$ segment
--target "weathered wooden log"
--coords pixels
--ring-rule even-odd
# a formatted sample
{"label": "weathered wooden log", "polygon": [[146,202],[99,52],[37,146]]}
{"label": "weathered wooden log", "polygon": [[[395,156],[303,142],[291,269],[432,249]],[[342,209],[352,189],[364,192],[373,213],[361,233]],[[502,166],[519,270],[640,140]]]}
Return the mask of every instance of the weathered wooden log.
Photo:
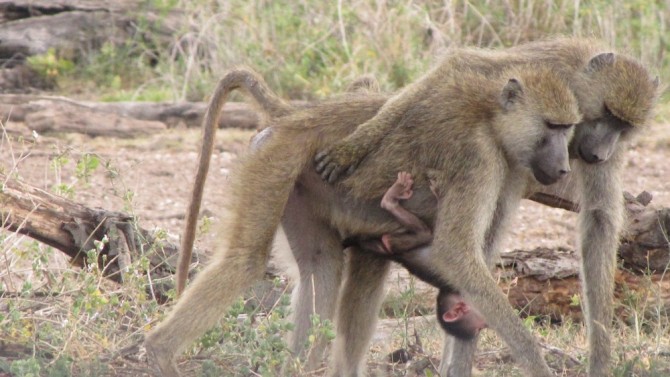
{"label": "weathered wooden log", "polygon": [[[97,250],[95,243],[107,239],[97,256],[97,262],[108,278],[118,282],[123,282],[124,273],[129,272],[130,262],[144,256],[150,260],[149,272],[153,283],[152,292],[159,301],[167,300],[167,291],[172,288],[170,276],[174,273],[179,246],[164,239],[157,239],[148,231],[141,228],[126,214],[98,209],[91,209],[65,198],[28,185],[0,174],[0,224],[8,230],[26,235],[55,248],[71,257],[72,263],[81,266],[91,262],[86,258],[88,250]],[[194,261],[202,262],[206,258],[203,252],[195,252]]]}
{"label": "weathered wooden log", "polygon": [[[88,251],[93,250],[97,252],[96,260],[105,277],[123,284],[124,273],[135,273],[150,274],[151,285],[146,289],[158,302],[163,303],[169,299],[168,291],[174,288],[172,277],[176,271],[179,246],[163,237],[158,238],[152,233],[142,228],[127,214],[97,208],[93,209],[10,178],[0,172],[0,226],[14,232],[20,233],[53,247],[69,256],[73,265],[82,266],[93,261],[87,259]],[[193,255],[190,277],[194,276],[208,260],[208,253],[195,249]],[[147,271],[130,270],[132,262],[143,257],[149,258],[149,267]],[[271,260],[266,272],[269,277],[278,276],[280,267]],[[265,289],[275,295],[277,289]]]}
{"label": "weathered wooden log", "polygon": [[[96,113],[114,116],[129,123],[133,120],[160,122],[169,127],[200,127],[202,119],[208,104],[203,102],[187,102],[165,103],[141,102],[98,102],[76,101],[64,97],[15,94],[0,94],[0,117],[16,122],[26,122],[28,127],[32,127],[29,122],[44,118],[50,113],[62,112],[61,119],[66,119],[67,113],[74,114],[80,112],[84,114]],[[252,106],[245,103],[232,102],[225,105],[219,121],[219,128],[232,128],[255,129],[259,127],[259,116]],[[78,128],[72,128],[65,122],[50,122],[51,126],[47,130],[74,132],[84,131],[91,135],[93,130],[97,130],[98,134],[104,134],[105,130],[101,123],[98,127]],[[162,128],[145,127],[147,132],[154,132]],[[86,115],[80,115],[81,121],[86,122]],[[41,116],[35,115],[32,119],[30,114],[41,114]],[[108,126],[116,123],[105,122]]]}
{"label": "weathered wooden log", "polygon": [[[670,264],[670,208],[661,208],[647,207],[653,196],[649,193],[644,191],[636,197],[627,192],[623,192],[627,213],[625,226],[619,250],[619,255],[628,268],[636,269],[642,272],[663,272]],[[575,212],[579,212],[579,204],[552,193],[536,193],[531,195],[529,199],[551,207],[560,208]]]}
{"label": "weathered wooden log", "polygon": [[118,1],[112,2],[101,0],[4,0],[0,5],[0,22],[4,22],[33,17],[56,14],[73,11],[98,11],[105,10],[118,12],[122,10],[124,5],[128,6],[131,1]]}
{"label": "weathered wooden log", "polygon": [[[670,280],[664,276],[670,264],[670,208],[657,208],[650,206],[651,194],[644,192],[635,197],[626,192],[624,197],[627,213],[627,220],[618,254],[624,268],[617,270],[615,296],[619,303],[626,303],[617,307],[617,318],[627,320],[631,308],[657,314],[670,312]],[[539,249],[532,252],[517,251],[502,255],[501,269],[497,273],[505,278],[501,284],[509,293],[509,301],[523,313],[530,315],[548,316],[553,320],[568,318],[578,321],[582,319],[582,309],[578,298],[580,294],[579,267],[578,257],[574,252],[543,249]],[[560,189],[549,193],[533,194],[530,199],[543,204],[576,212],[580,209],[578,204],[555,193],[568,193],[568,190]]]}
{"label": "weathered wooden log", "polygon": [[151,46],[164,46],[171,49],[175,42],[174,34],[185,26],[183,12],[176,8],[167,10],[154,11],[149,2],[138,0],[107,1],[103,0],[2,0],[0,5],[0,89],[4,92],[30,92],[31,88],[52,89],[56,82],[52,77],[27,67],[24,63],[28,57],[43,54],[52,51],[57,58],[76,61],[95,53],[103,44],[110,44],[114,46],[127,45],[128,42],[141,44],[142,48],[136,49],[152,57],[147,61],[154,62],[164,48],[157,48],[151,52]]}
{"label": "weathered wooden log", "polygon": [[59,57],[72,60],[81,56],[82,52],[97,48],[111,37],[124,30],[117,27],[115,19],[109,16],[108,11],[75,11],[43,16],[33,17],[6,22],[0,25],[0,58],[12,63],[21,63],[23,59],[29,56],[47,53],[51,49],[57,51]]}
{"label": "weathered wooden log", "polygon": [[[500,277],[499,285],[508,296],[510,303],[524,315],[528,315],[549,317],[553,321],[561,321],[567,318],[577,321],[582,321],[582,309],[580,299],[579,262],[578,257],[573,251],[539,248],[532,251],[517,250],[502,255],[495,275]],[[619,304],[616,308],[617,318],[627,321],[631,315],[642,312],[648,315],[670,314],[670,281],[663,272],[642,274],[626,269],[619,269],[616,273],[615,299]]]}
{"label": "weathered wooden log", "polygon": [[[174,41],[172,37],[182,22],[183,16],[181,11],[173,9],[167,12],[161,10],[160,14],[154,14],[145,1],[137,0],[110,1],[98,0],[7,0],[0,2],[0,58],[5,60],[4,68],[20,63],[28,56],[46,53],[50,49],[54,49],[60,58],[76,59],[96,49],[104,43],[122,43],[134,37],[144,40],[151,39],[152,43],[170,44]],[[144,22],[136,21],[139,13]]]}
{"label": "weathered wooden log", "polygon": [[[126,117],[113,113],[93,110],[70,104],[66,102],[50,103],[41,110],[31,111],[25,118],[26,127],[39,133],[58,132],[72,132],[84,134],[91,136],[103,136],[129,138],[145,135],[149,135],[167,129],[166,125],[160,121],[143,120]],[[43,105],[38,100],[33,107],[39,107]]]}

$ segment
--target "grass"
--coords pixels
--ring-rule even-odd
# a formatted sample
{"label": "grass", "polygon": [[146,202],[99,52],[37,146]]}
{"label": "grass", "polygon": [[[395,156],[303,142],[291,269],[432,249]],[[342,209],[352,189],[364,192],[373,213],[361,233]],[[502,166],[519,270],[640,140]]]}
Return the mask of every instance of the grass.
{"label": "grass", "polygon": [[[453,46],[505,47],[551,35],[597,36],[648,64],[665,82],[670,76],[668,28],[670,12],[667,2],[647,0],[577,1],[573,0],[465,1],[421,1],[387,2],[356,0],[345,2],[234,0],[146,0],[147,5],[159,9],[159,22],[166,22],[172,11],[183,10],[177,19],[178,31],[169,39],[149,33],[153,25],[144,19],[138,24],[144,35],[118,44],[109,43],[74,62],[59,56],[55,50],[29,59],[29,65],[59,89],[58,94],[112,101],[206,100],[221,74],[234,65],[248,65],[259,71],[282,97],[296,99],[322,98],[341,91],[352,80],[367,72],[375,75],[385,91],[397,90],[423,74],[442,51]],[[89,376],[114,375],[119,361],[133,365],[132,357],[122,353],[141,342],[143,333],[166,311],[146,295],[147,276],[136,273],[122,287],[106,281],[95,267],[85,271],[69,266],[57,252],[20,234],[0,232],[0,350],[5,358],[0,360],[0,371],[16,376]],[[250,293],[232,307],[216,326],[188,349],[181,369],[198,376],[240,375],[302,375],[304,367],[288,351],[283,339],[290,326],[285,292],[271,305],[248,304],[263,298]],[[434,362],[441,352],[441,336],[429,320],[415,315],[425,313],[431,319],[432,293],[417,293],[415,283],[399,287],[387,300],[381,314],[394,323],[386,344],[372,345],[370,366],[395,376],[410,373],[402,366],[389,367],[384,359],[389,350],[414,347],[420,338],[422,351],[415,357]],[[636,320],[615,326],[615,376],[666,376],[670,368],[670,325],[667,318],[631,300],[625,308]],[[116,175],[116,187],[124,199],[124,210],[135,214],[133,196],[123,181],[123,173],[112,169],[93,152],[79,151],[72,157],[56,144],[52,168],[46,174],[58,189],[77,200],[87,189],[86,176]],[[547,342],[586,362],[586,337],[581,324],[548,325],[528,320],[527,324]],[[504,344],[489,330],[481,340],[482,357],[477,361],[483,376],[520,376],[519,370],[508,361]],[[3,134],[0,146],[10,158],[0,163],[0,171],[19,176],[37,141]],[[314,332],[332,337],[332,325],[315,318]],[[224,135],[225,143],[245,141],[249,133],[233,132]],[[659,121],[667,121],[670,109],[664,96],[658,112]],[[198,144],[192,140],[176,138],[167,145],[170,150],[178,149],[180,144]],[[668,148],[670,137],[654,138],[655,148]],[[583,375],[584,365],[568,370],[565,376]],[[131,270],[142,270],[144,260],[137,260]],[[281,290],[283,282],[272,282],[271,288]],[[88,148],[95,148],[99,142],[91,141]]]}
{"label": "grass", "polygon": [[[32,58],[35,69],[59,83],[65,94],[79,95],[91,93],[106,100],[204,100],[211,92],[216,82],[226,70],[236,65],[248,65],[263,74],[270,85],[284,97],[296,99],[324,97],[340,91],[355,78],[366,73],[375,74],[386,91],[396,90],[421,75],[444,49],[455,46],[505,47],[553,35],[597,36],[602,38],[618,49],[642,60],[663,77],[670,77],[668,28],[670,10],[665,2],[659,0],[609,1],[539,0],[501,1],[482,0],[449,2],[421,0],[382,3],[360,0],[345,2],[235,0],[146,2],[161,9],[158,21],[138,23],[141,32],[134,39],[115,44],[108,43],[77,62],[77,69],[72,69],[72,63],[49,53],[45,56]],[[183,12],[170,19],[170,25],[176,24],[177,32],[169,40],[151,31],[156,23],[167,22],[170,10]]]}

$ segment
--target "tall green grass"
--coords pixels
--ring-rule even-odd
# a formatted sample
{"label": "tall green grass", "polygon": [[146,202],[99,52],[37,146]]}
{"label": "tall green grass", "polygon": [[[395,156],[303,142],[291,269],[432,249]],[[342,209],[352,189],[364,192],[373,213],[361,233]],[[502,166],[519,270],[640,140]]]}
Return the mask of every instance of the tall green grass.
{"label": "tall green grass", "polygon": [[85,73],[118,92],[112,99],[136,98],[201,100],[211,92],[217,79],[230,67],[242,64],[250,66],[262,73],[272,87],[284,97],[297,98],[323,97],[340,90],[354,78],[366,72],[376,75],[385,90],[395,90],[413,80],[430,66],[441,51],[453,46],[505,47],[553,35],[601,37],[617,49],[640,59],[665,78],[670,72],[668,29],[670,18],[670,4],[661,0],[605,0],[587,1],[573,0],[433,1],[429,0],[385,1],[358,0],[325,2],[310,0],[183,0],[170,2],[153,0],[163,11],[184,12],[177,17],[179,28],[171,43],[142,43],[147,48],[158,49],[151,54],[159,57],[157,65],[148,69],[146,55],[127,45],[103,49],[102,59],[90,58]]}

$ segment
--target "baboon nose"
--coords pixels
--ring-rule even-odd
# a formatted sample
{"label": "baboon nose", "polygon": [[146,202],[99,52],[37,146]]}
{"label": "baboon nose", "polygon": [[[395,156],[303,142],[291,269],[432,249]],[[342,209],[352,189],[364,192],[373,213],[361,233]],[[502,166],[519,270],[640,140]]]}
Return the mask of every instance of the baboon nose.
{"label": "baboon nose", "polygon": [[591,158],[591,162],[592,161],[596,163],[599,163],[604,161],[604,158],[602,157],[598,154],[592,154]]}
{"label": "baboon nose", "polygon": [[570,171],[570,169],[561,169],[560,171],[559,169],[559,174],[561,177],[567,175]]}

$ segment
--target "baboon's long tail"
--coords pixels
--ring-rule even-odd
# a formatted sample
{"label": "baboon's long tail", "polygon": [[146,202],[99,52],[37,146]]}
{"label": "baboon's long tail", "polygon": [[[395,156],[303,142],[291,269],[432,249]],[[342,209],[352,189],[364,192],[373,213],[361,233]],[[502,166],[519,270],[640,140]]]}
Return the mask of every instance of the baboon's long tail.
{"label": "baboon's long tail", "polygon": [[270,89],[262,78],[252,70],[245,68],[238,68],[227,73],[219,82],[210,103],[203,121],[203,134],[200,155],[190,202],[187,210],[185,227],[182,237],[181,251],[179,255],[177,271],[177,282],[176,287],[178,296],[183,292],[191,259],[196,230],[197,220],[202,200],[203,192],[213,150],[215,135],[221,111],[231,92],[237,89],[243,89],[251,95],[265,112],[272,117],[277,117],[288,113],[291,109],[290,105],[283,101]]}

